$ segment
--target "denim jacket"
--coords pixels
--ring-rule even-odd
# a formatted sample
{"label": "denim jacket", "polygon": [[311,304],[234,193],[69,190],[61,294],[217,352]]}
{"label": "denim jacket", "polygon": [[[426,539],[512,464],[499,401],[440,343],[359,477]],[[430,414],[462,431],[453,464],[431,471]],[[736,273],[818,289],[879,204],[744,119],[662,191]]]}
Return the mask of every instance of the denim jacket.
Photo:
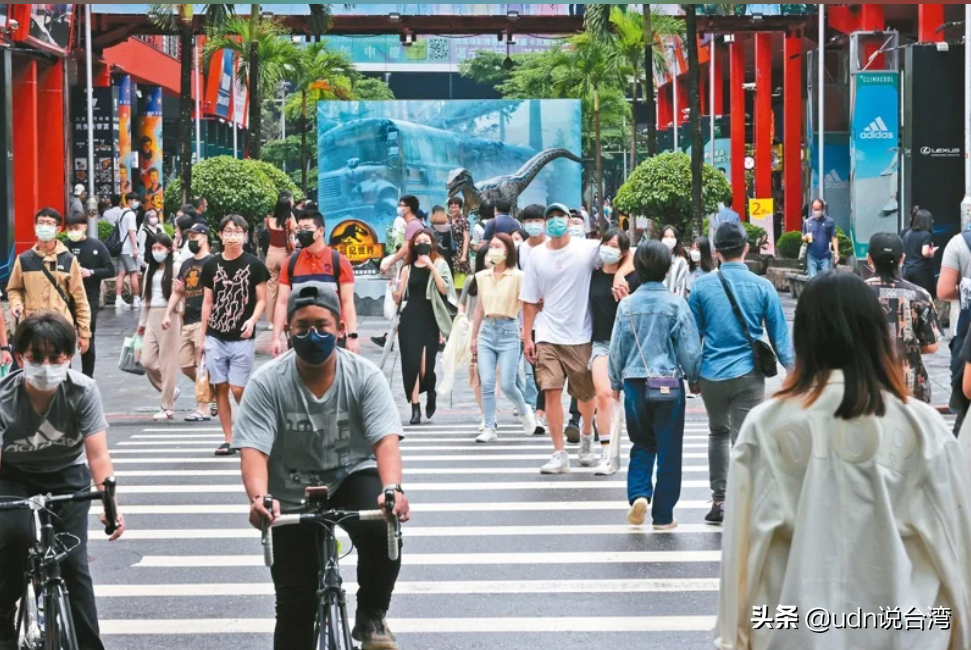
{"label": "denim jacket", "polygon": [[[609,373],[612,389],[622,390],[624,380],[660,377],[682,377],[693,383],[699,379],[702,356],[700,339],[695,321],[687,304],[683,299],[670,293],[662,283],[643,284],[635,293],[620,303],[612,335],[609,359]],[[643,358],[637,344],[638,338],[643,352]],[[637,333],[636,339],[632,328],[632,321]]]}

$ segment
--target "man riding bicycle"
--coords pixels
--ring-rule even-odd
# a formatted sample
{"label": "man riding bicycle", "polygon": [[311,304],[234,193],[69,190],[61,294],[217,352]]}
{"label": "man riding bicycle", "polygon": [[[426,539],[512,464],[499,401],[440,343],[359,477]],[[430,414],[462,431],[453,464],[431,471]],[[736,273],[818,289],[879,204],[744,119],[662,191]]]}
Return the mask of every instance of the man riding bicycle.
{"label": "man riding bicycle", "polygon": [[[27,318],[15,332],[13,349],[22,370],[0,380],[0,498],[27,498],[42,494],[69,495],[89,489],[93,482],[99,485],[114,474],[107,443],[107,425],[98,388],[93,380],[69,368],[77,346],[77,331],[65,318],[53,312],[41,312]],[[61,504],[53,507],[56,532],[74,536],[78,543],[61,564],[61,572],[67,587],[80,650],[102,650],[92,581],[88,567],[87,549],[89,502]],[[16,649],[15,606],[24,589],[25,563],[32,540],[31,513],[25,510],[0,513],[0,650]],[[118,514],[118,527],[110,539],[115,540],[124,533],[124,519]]]}
{"label": "man riding bicycle", "polygon": [[[409,519],[409,504],[401,489],[402,464],[399,445],[403,430],[389,386],[377,366],[360,357],[337,349],[337,341],[344,332],[340,302],[332,286],[310,281],[294,289],[288,300],[287,323],[294,348],[259,370],[248,383],[234,432],[233,447],[242,451],[242,479],[251,502],[250,523],[257,528],[285,513],[301,512],[306,487],[328,486],[332,508],[360,511],[384,506],[384,491],[395,490],[394,516],[403,522]],[[273,529],[274,561],[272,572],[276,595],[276,627],[273,646],[277,650],[310,650],[314,645],[320,548],[317,527],[305,525]],[[399,647],[385,620],[401,562],[389,560],[386,526],[379,522],[356,522],[343,525],[359,553],[357,609],[353,636],[367,650],[395,650]],[[270,493],[274,498],[272,514],[263,507],[263,498]]]}

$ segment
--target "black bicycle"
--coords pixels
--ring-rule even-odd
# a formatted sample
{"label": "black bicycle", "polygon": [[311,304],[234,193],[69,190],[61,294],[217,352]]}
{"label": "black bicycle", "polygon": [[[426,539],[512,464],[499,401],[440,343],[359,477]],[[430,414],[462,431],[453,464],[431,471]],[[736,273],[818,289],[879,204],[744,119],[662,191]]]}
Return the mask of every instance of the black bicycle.
{"label": "black bicycle", "polygon": [[105,533],[111,536],[117,528],[116,489],[115,479],[109,478],[104,481],[102,491],[85,490],[76,494],[59,496],[41,495],[19,500],[0,502],[0,511],[26,509],[31,511],[34,541],[28,553],[24,592],[19,602],[16,632],[17,650],[79,650],[67,588],[61,575],[60,564],[80,545],[80,539],[69,533],[55,533],[53,521],[57,516],[50,508],[61,503],[103,501],[106,518]]}
{"label": "black bicycle", "polygon": [[[275,527],[307,523],[318,524],[321,528],[319,551],[320,565],[318,595],[318,613],[315,621],[314,636],[318,650],[354,650],[346,604],[346,597],[339,569],[339,551],[335,528],[345,523],[356,521],[388,521],[388,557],[393,561],[398,559],[401,539],[401,526],[397,518],[392,515],[395,504],[395,494],[393,490],[385,491],[385,511],[345,511],[330,509],[329,504],[329,491],[327,487],[311,487],[306,490],[305,506],[310,507],[311,513],[294,515],[282,515],[271,525],[264,524],[262,530],[265,563],[267,567],[273,567],[273,548],[271,528]],[[273,509],[273,498],[267,495],[264,499],[264,506],[270,513]]]}

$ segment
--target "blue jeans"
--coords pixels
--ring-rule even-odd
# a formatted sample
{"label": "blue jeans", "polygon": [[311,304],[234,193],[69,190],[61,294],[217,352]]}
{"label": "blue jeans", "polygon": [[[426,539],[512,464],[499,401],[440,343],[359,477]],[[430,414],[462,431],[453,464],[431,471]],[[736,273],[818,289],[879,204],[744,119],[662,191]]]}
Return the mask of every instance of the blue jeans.
{"label": "blue jeans", "polygon": [[[678,389],[674,400],[662,402],[646,400],[646,379],[630,379],[624,381],[624,390],[626,417],[629,436],[633,444],[631,451],[628,478],[628,499],[632,505],[637,498],[652,498],[652,517],[654,525],[667,525],[674,521],[674,508],[680,497],[682,474],[682,450],[685,421],[685,395],[683,385]],[[657,485],[652,487],[655,459],[657,460]]]}
{"label": "blue jeans", "polygon": [[522,391],[517,385],[518,369],[521,351],[518,320],[496,319],[484,319],[481,326],[478,341],[478,364],[486,428],[496,430],[496,379],[498,367],[501,390],[510,399],[521,414],[525,414],[527,408]]}
{"label": "blue jeans", "polygon": [[832,267],[832,258],[820,259],[815,258],[810,255],[807,255],[807,276],[810,278],[814,278],[815,276],[828,270]]}
{"label": "blue jeans", "polygon": [[525,382],[524,395],[525,401],[529,407],[535,411],[539,392],[535,381],[534,368],[523,355],[522,360],[525,371]]}

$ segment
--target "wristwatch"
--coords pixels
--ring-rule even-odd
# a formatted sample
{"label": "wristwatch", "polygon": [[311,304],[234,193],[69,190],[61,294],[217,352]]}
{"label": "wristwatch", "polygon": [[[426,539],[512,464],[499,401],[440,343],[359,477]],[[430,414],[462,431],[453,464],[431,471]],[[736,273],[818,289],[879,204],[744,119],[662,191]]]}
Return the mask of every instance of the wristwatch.
{"label": "wristwatch", "polygon": [[0,351],[5,351],[12,354],[13,353],[13,349],[12,345],[2,345],[4,346],[0,346]]}
{"label": "wristwatch", "polygon": [[360,338],[358,333],[348,333],[346,336],[347,340],[348,339],[356,340]]}
{"label": "wristwatch", "polygon": [[405,494],[400,484],[391,484],[384,486],[383,491],[384,492],[391,490],[398,492],[402,494]]}

